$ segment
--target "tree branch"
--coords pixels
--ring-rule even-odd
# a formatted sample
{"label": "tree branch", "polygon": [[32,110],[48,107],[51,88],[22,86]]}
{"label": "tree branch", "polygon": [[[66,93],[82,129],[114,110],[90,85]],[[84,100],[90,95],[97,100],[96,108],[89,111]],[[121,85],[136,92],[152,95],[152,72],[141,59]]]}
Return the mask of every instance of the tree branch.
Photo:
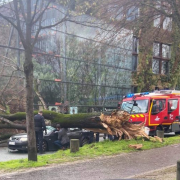
{"label": "tree branch", "polygon": [[3,117],[0,117],[0,120],[8,124],[9,125],[1,124],[0,125],[0,129],[8,128],[9,129],[19,129],[26,130],[26,126],[24,125],[16,124],[7,119]]}
{"label": "tree branch", "polygon": [[32,18],[32,22],[33,22],[35,17],[37,13],[37,8],[39,1],[40,0],[36,0],[36,2],[33,15]]}
{"label": "tree branch", "polygon": [[28,47],[27,46],[26,42],[25,44],[25,40],[21,27],[21,25],[19,17],[18,4],[17,0],[13,0],[15,11],[16,18],[17,24],[17,30],[23,44],[24,48]]}
{"label": "tree branch", "polygon": [[142,1],[141,5],[143,5],[149,7],[153,9],[161,14],[165,15],[167,17],[171,17],[172,19],[172,14],[165,13],[167,12],[165,10],[156,8],[153,4],[152,6],[152,2],[151,4],[147,3],[143,3]]}
{"label": "tree branch", "polygon": [[24,10],[24,6],[22,0],[19,0],[20,6],[20,8],[22,12],[23,17],[25,21],[27,20]]}
{"label": "tree branch", "polygon": [[[39,19],[41,19],[43,17],[44,13],[47,9],[50,3],[52,2],[50,0],[39,15],[39,16],[37,16],[37,18],[34,20],[34,18],[33,19],[31,19],[31,23],[34,24],[39,21]],[[41,5],[42,8],[42,5],[43,5],[43,1],[42,1],[42,5]],[[36,15],[38,15],[36,14]],[[34,21],[33,21],[34,20]]]}
{"label": "tree branch", "polygon": [[12,22],[9,18],[5,16],[1,13],[0,12],[0,17],[1,17],[10,23],[14,28],[18,30],[18,28],[15,24],[15,23]]}

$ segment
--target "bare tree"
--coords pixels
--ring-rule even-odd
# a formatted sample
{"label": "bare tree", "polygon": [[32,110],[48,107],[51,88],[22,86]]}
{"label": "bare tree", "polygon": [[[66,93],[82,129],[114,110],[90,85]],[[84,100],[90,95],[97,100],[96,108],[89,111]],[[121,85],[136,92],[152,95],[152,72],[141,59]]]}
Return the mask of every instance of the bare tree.
{"label": "bare tree", "polygon": [[[0,93],[0,102],[3,107],[3,109],[6,111],[4,112],[8,111],[9,108],[7,107],[11,107],[11,113],[15,112],[17,112],[12,110],[15,108],[19,111],[21,110],[20,106],[22,107],[19,102],[22,100],[24,92],[23,82],[23,78],[17,77],[16,76],[17,72],[18,73],[23,70],[19,68],[17,68],[17,63],[16,65],[15,60],[8,58],[4,56],[0,56],[1,71],[0,72],[1,83],[0,84],[1,88]],[[16,108],[14,105],[14,108],[12,102],[15,103],[16,103]]]}
{"label": "bare tree", "polygon": [[[26,120],[27,124],[28,146],[28,160],[37,161],[37,155],[35,135],[34,129],[33,104],[33,64],[32,60],[33,48],[37,40],[39,35],[44,29],[53,27],[65,21],[68,17],[67,12],[61,10],[54,6],[54,0],[41,1],[37,0],[13,0],[12,2],[8,3],[1,1],[0,13],[0,17],[5,20],[13,26],[17,31],[25,51],[24,71],[26,83]],[[50,8],[62,14],[56,20],[56,21],[48,25],[44,24],[46,14]],[[32,40],[32,33],[34,26],[36,30],[34,33],[34,37]]]}

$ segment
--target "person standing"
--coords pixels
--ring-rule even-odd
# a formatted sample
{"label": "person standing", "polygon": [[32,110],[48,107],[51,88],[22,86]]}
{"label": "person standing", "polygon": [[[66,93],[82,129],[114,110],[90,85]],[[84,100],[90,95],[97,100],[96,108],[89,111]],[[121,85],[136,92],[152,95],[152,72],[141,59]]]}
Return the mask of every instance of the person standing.
{"label": "person standing", "polygon": [[35,131],[36,139],[36,143],[39,144],[39,152],[40,154],[44,153],[43,150],[43,132],[44,130],[46,135],[47,134],[46,127],[44,119],[45,118],[41,115],[43,115],[43,112],[41,111],[39,111],[37,115],[34,116]]}

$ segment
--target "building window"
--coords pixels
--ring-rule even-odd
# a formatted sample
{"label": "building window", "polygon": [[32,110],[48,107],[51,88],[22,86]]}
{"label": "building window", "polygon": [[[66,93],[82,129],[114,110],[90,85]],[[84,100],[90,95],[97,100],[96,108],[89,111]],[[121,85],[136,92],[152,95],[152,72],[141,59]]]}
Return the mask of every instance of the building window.
{"label": "building window", "polygon": [[115,20],[122,20],[124,17],[124,8],[122,7],[117,6],[119,5],[109,5],[107,9],[107,12],[111,20],[117,19]]}
{"label": "building window", "polygon": [[[160,15],[156,15],[154,19],[154,27],[161,28],[165,30],[171,31],[172,29],[172,18],[168,17],[166,17],[162,14],[158,14]],[[166,3],[158,0],[157,2],[156,0],[156,6],[155,4],[156,9],[160,10],[161,11],[163,10],[164,11],[168,14],[170,14],[171,10],[170,6],[169,8],[169,3]]]}
{"label": "building window", "polygon": [[154,74],[164,74],[164,75],[168,73],[168,68],[169,70],[168,65],[169,61],[162,61],[158,59],[153,59],[152,64],[152,70]]}
{"label": "building window", "polygon": [[162,44],[162,57],[165,58],[170,59],[170,46],[168,45]]}
{"label": "building window", "polygon": [[139,39],[137,37],[133,37],[133,53],[134,53],[138,54],[139,46]]}
{"label": "building window", "polygon": [[123,13],[124,8],[122,7],[118,10],[117,11],[117,12],[115,16],[115,19],[118,20],[122,20],[124,16],[124,11]]}
{"label": "building window", "polygon": [[132,58],[132,70],[135,71],[137,70],[138,58],[138,56],[137,55],[133,55]]}
{"label": "building window", "polygon": [[158,57],[160,56],[160,44],[158,43],[154,43],[153,46],[153,56]]}
{"label": "building window", "polygon": [[137,70],[138,60],[139,46],[139,39],[138,38],[134,36],[133,39],[132,55],[132,71],[136,71]]}
{"label": "building window", "polygon": [[161,74],[167,74],[168,72],[168,61],[162,61]]}
{"label": "building window", "polygon": [[127,11],[127,15],[125,16],[127,16],[127,20],[130,21],[132,21],[136,19],[139,15],[139,8],[135,6],[133,6]]}
{"label": "building window", "polygon": [[168,69],[168,67],[169,61],[171,57],[170,49],[170,45],[159,43],[154,43],[153,46],[153,52],[152,69],[153,73],[158,74],[167,74],[168,72],[169,67]]}
{"label": "building window", "polygon": [[154,23],[154,27],[160,28],[161,17],[158,15],[159,16],[155,16]]}
{"label": "building window", "polygon": [[163,21],[163,29],[170,31],[172,30],[172,18],[166,17]]}
{"label": "building window", "polygon": [[152,70],[154,74],[159,74],[159,60],[155,59],[153,59],[152,64]]}

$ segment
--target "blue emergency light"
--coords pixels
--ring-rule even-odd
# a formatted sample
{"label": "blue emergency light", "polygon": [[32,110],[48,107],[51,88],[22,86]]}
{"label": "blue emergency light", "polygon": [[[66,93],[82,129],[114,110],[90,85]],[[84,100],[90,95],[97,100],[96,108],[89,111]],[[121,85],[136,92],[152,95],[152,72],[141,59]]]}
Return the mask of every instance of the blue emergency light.
{"label": "blue emergency light", "polygon": [[133,97],[135,94],[134,93],[132,94],[127,94],[127,96],[125,97],[129,98]]}
{"label": "blue emergency light", "polygon": [[150,93],[148,92],[144,92],[140,93],[140,95],[148,95]]}
{"label": "blue emergency light", "polygon": [[126,95],[126,98],[131,98],[137,95],[139,96],[140,94],[140,96],[144,95],[148,95],[150,93],[148,92],[143,92],[141,93],[131,93]]}

